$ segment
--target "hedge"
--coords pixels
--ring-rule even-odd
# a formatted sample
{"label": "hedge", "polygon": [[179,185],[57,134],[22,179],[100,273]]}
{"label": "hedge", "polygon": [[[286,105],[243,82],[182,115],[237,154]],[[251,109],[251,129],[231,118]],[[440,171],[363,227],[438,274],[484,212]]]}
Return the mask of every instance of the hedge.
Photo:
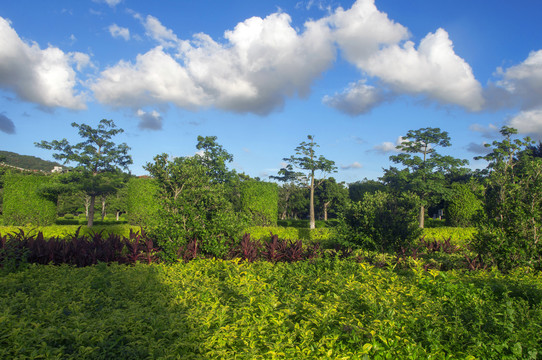
{"label": "hedge", "polygon": [[252,180],[243,181],[240,186],[241,200],[241,207],[248,215],[252,225],[257,226],[274,226],[277,224],[278,212],[278,184],[259,181],[250,179]]}
{"label": "hedge", "polygon": [[155,180],[151,178],[132,178],[128,181],[127,188],[127,219],[130,224],[140,226],[155,226],[158,219],[157,215],[159,208],[159,204],[155,196],[158,190]]}
{"label": "hedge", "polygon": [[8,173],[4,177],[3,212],[3,221],[4,225],[11,225],[20,226],[30,224],[41,226],[49,225],[54,223],[56,216],[56,205],[53,201],[46,199],[38,194],[38,191],[41,186],[50,182],[50,178],[42,175],[34,175],[12,174]]}

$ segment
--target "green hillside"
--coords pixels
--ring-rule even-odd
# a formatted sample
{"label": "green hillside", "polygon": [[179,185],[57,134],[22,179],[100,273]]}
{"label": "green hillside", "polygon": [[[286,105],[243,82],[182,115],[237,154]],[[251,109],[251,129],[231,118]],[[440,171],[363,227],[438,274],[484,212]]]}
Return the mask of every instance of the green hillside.
{"label": "green hillside", "polygon": [[4,151],[0,150],[0,164],[3,163],[7,165],[16,167],[28,170],[38,170],[42,171],[49,172],[56,166],[60,166],[62,165],[56,162],[48,161],[42,159],[34,156],[22,155],[8,151]]}

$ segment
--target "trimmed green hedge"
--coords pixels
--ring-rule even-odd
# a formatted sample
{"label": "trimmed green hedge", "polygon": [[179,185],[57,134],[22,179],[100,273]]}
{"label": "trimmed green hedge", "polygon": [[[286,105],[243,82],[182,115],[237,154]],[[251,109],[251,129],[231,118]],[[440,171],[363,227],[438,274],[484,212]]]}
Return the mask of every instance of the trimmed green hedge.
{"label": "trimmed green hedge", "polygon": [[278,212],[278,184],[259,181],[251,179],[242,182],[240,186],[241,202],[242,209],[249,217],[251,224],[257,226],[274,226],[277,224]]}
{"label": "trimmed green hedge", "polygon": [[0,236],[9,233],[18,233],[21,229],[26,234],[37,234],[40,230],[45,238],[51,238],[55,237],[62,238],[68,238],[76,232],[79,227],[81,226],[80,235],[89,235],[94,233],[103,232],[104,235],[109,234],[115,234],[127,237],[129,237],[130,229],[134,231],[139,231],[142,229],[137,226],[133,226],[126,224],[121,224],[117,225],[96,225],[89,229],[87,226],[75,225],[62,225],[40,226],[0,226]]}
{"label": "trimmed green hedge", "polygon": [[253,226],[245,229],[244,233],[249,233],[253,239],[264,240],[268,240],[271,238],[271,234],[276,235],[281,239],[290,240],[319,241],[328,241],[334,239],[334,234],[333,229],[325,228],[318,228],[311,230],[307,228],[281,227],[267,227]]}
{"label": "trimmed green hedge", "polygon": [[158,186],[153,178],[132,178],[128,181],[127,188],[127,211],[126,218],[130,224],[140,226],[153,226],[157,225],[158,217],[159,204],[155,196],[158,191]]}
{"label": "trimmed green hedge", "polygon": [[8,173],[4,178],[3,211],[3,224],[19,226],[30,224],[41,226],[53,224],[56,218],[56,204],[52,201],[41,196],[37,193],[41,186],[47,184],[52,180],[49,177],[40,175],[34,175],[12,174]]}

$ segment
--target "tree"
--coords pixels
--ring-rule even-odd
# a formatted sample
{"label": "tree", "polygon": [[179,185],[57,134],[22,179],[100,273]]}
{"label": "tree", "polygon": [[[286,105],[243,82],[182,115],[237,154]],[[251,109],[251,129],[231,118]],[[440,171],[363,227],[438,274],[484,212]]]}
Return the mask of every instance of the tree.
{"label": "tree", "polygon": [[485,197],[485,211],[487,215],[486,221],[479,226],[477,234],[473,242],[473,246],[486,260],[502,269],[507,269],[517,266],[542,266],[542,158],[532,155],[532,140],[528,137],[522,139],[512,139],[517,133],[516,129],[505,126],[499,131],[504,138],[500,141],[495,141],[490,145],[492,152],[485,156],[479,157],[488,161]]}
{"label": "tree", "polygon": [[320,207],[323,214],[323,218],[326,222],[328,219],[328,214],[331,213],[336,215],[337,213],[336,209],[344,206],[348,199],[348,189],[346,188],[344,183],[339,183],[332,177],[328,178],[330,179],[325,179],[321,184],[316,190],[315,198],[318,202]]}
{"label": "tree", "polygon": [[207,173],[214,182],[221,183],[227,182],[231,176],[231,174],[228,170],[226,164],[233,161],[233,156],[225,150],[222,146],[217,143],[217,136],[198,136],[196,148],[203,151],[203,154],[198,157],[205,168],[207,169]]}
{"label": "tree", "polygon": [[190,240],[198,240],[202,251],[215,256],[223,256],[227,249],[227,241],[237,234],[244,224],[234,211],[231,203],[227,200],[223,184],[213,182],[205,167],[196,156],[192,157],[178,157],[170,160],[166,154],[156,155],[153,163],[147,163],[144,167],[155,180],[157,187],[156,197],[161,206],[158,211],[160,220],[151,232],[158,244],[164,251],[164,255],[167,259],[172,261],[176,260],[179,248],[184,245]]}
{"label": "tree", "polygon": [[395,148],[403,152],[401,154],[390,156],[392,162],[404,165],[405,169],[399,170],[393,167],[385,171],[384,176],[380,179],[389,184],[393,184],[401,188],[415,192],[420,198],[420,203],[419,224],[420,228],[424,228],[425,208],[431,199],[430,197],[437,195],[442,197],[447,192],[446,181],[446,174],[455,171],[463,165],[468,164],[468,160],[457,159],[450,156],[443,156],[437,153],[435,149],[438,147],[447,147],[451,146],[450,139],[447,132],[442,131],[438,128],[422,128],[418,130],[410,130],[403,138],[403,142]]}
{"label": "tree", "polygon": [[[287,166],[278,171],[280,176],[272,176],[272,178],[282,181],[293,181],[305,185],[310,191],[309,203],[310,225],[310,229],[315,229],[314,196],[315,190],[325,179],[325,175],[328,173],[336,172],[336,167],[334,161],[329,160],[321,155],[317,157],[315,150],[319,146],[314,141],[314,136],[308,135],[308,142],[301,142],[299,146],[295,148],[295,154],[288,158],[282,158],[287,164]],[[318,170],[321,174],[321,180],[316,181],[315,175]]]}
{"label": "tree", "polygon": [[88,228],[93,226],[95,200],[97,196],[114,193],[123,183],[123,177],[120,170],[128,170],[128,166],[134,162],[128,152],[130,148],[124,143],[117,145],[110,139],[124,130],[116,127],[113,120],[101,119],[96,129],[84,124],[71,123],[72,127],[77,128],[80,136],[85,141],[72,145],[65,139],[59,141],[55,139],[51,142],[43,141],[34,145],[41,148],[58,151],[52,155],[57,160],[62,161],[66,164],[72,162],[77,164],[71,179],[77,179],[76,186],[85,192],[90,198],[88,222]]}

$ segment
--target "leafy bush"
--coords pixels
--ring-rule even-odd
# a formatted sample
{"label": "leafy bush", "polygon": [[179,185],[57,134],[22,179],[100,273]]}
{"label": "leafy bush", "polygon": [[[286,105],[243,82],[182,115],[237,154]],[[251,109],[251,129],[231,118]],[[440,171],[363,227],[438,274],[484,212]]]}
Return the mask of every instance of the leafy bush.
{"label": "leafy bush", "polygon": [[439,227],[437,228],[424,228],[422,232],[422,236],[426,239],[431,240],[436,240],[451,239],[452,243],[459,246],[464,247],[468,245],[474,238],[474,237],[477,232],[476,228],[470,227],[466,228],[454,227]]}
{"label": "leafy bush", "polygon": [[252,238],[265,241],[270,240],[274,234],[276,235],[281,239],[289,240],[318,241],[326,242],[334,239],[335,235],[334,229],[322,228],[310,229],[306,228],[284,227],[279,226],[277,227],[266,227],[252,226],[244,229],[243,233],[247,233],[251,235]]}
{"label": "leafy bush", "polygon": [[410,247],[422,232],[418,225],[418,210],[419,200],[417,196],[411,193],[404,193],[398,196],[378,191],[374,193],[364,193],[362,201],[348,205],[340,217],[340,223],[337,228],[337,237],[340,244],[349,247],[363,248],[373,250],[383,251],[398,250],[402,247]]}
{"label": "leafy bush", "polygon": [[230,239],[235,237],[244,226],[242,219],[234,212],[232,204],[227,200],[223,183],[214,183],[208,174],[208,170],[197,157],[176,158],[170,161],[165,153],[154,157],[154,163],[148,163],[145,168],[155,180],[158,187],[157,197],[159,205],[158,213],[160,221],[154,226],[149,228],[149,235],[157,241],[158,245],[163,251],[164,260],[176,261],[179,249],[193,239],[199,240],[202,252],[218,257],[223,256],[228,250],[227,243]]}
{"label": "leafy bush", "polygon": [[251,224],[255,226],[272,226],[276,225],[278,214],[278,186],[274,183],[270,183],[249,179],[242,182],[240,186],[241,206],[242,211],[248,214]]}
{"label": "leafy bush", "polygon": [[453,183],[451,187],[451,191],[448,202],[446,202],[445,213],[446,222],[448,226],[459,227],[469,227],[475,225],[476,218],[480,218],[479,212],[483,211],[483,203],[474,193],[468,184]]}
{"label": "leafy bush", "polygon": [[144,226],[156,226],[159,221],[159,202],[157,201],[158,189],[158,185],[154,179],[146,178],[131,178],[126,186],[127,200],[127,220],[131,225]]}
{"label": "leafy bush", "polygon": [[24,225],[31,224],[37,226],[42,226],[51,224],[55,221],[56,215],[56,205],[52,200],[44,198],[38,194],[39,189],[50,182],[50,178],[46,176],[36,175],[8,174],[4,178],[3,213],[3,223],[6,225]]}
{"label": "leafy bush", "polygon": [[300,262],[243,262],[206,259],[166,266],[162,264],[126,266],[101,264],[84,268],[61,266],[32,266],[25,270],[0,278],[0,307],[2,311],[0,358],[7,359],[44,357],[81,360],[102,358],[125,359],[166,358],[207,359],[246,359],[269,358],[310,359],[338,358],[403,359],[536,359],[540,357],[542,310],[542,279],[540,274],[519,271],[506,275],[494,272],[467,273],[417,269],[404,272],[378,269],[367,263],[328,259]]}

